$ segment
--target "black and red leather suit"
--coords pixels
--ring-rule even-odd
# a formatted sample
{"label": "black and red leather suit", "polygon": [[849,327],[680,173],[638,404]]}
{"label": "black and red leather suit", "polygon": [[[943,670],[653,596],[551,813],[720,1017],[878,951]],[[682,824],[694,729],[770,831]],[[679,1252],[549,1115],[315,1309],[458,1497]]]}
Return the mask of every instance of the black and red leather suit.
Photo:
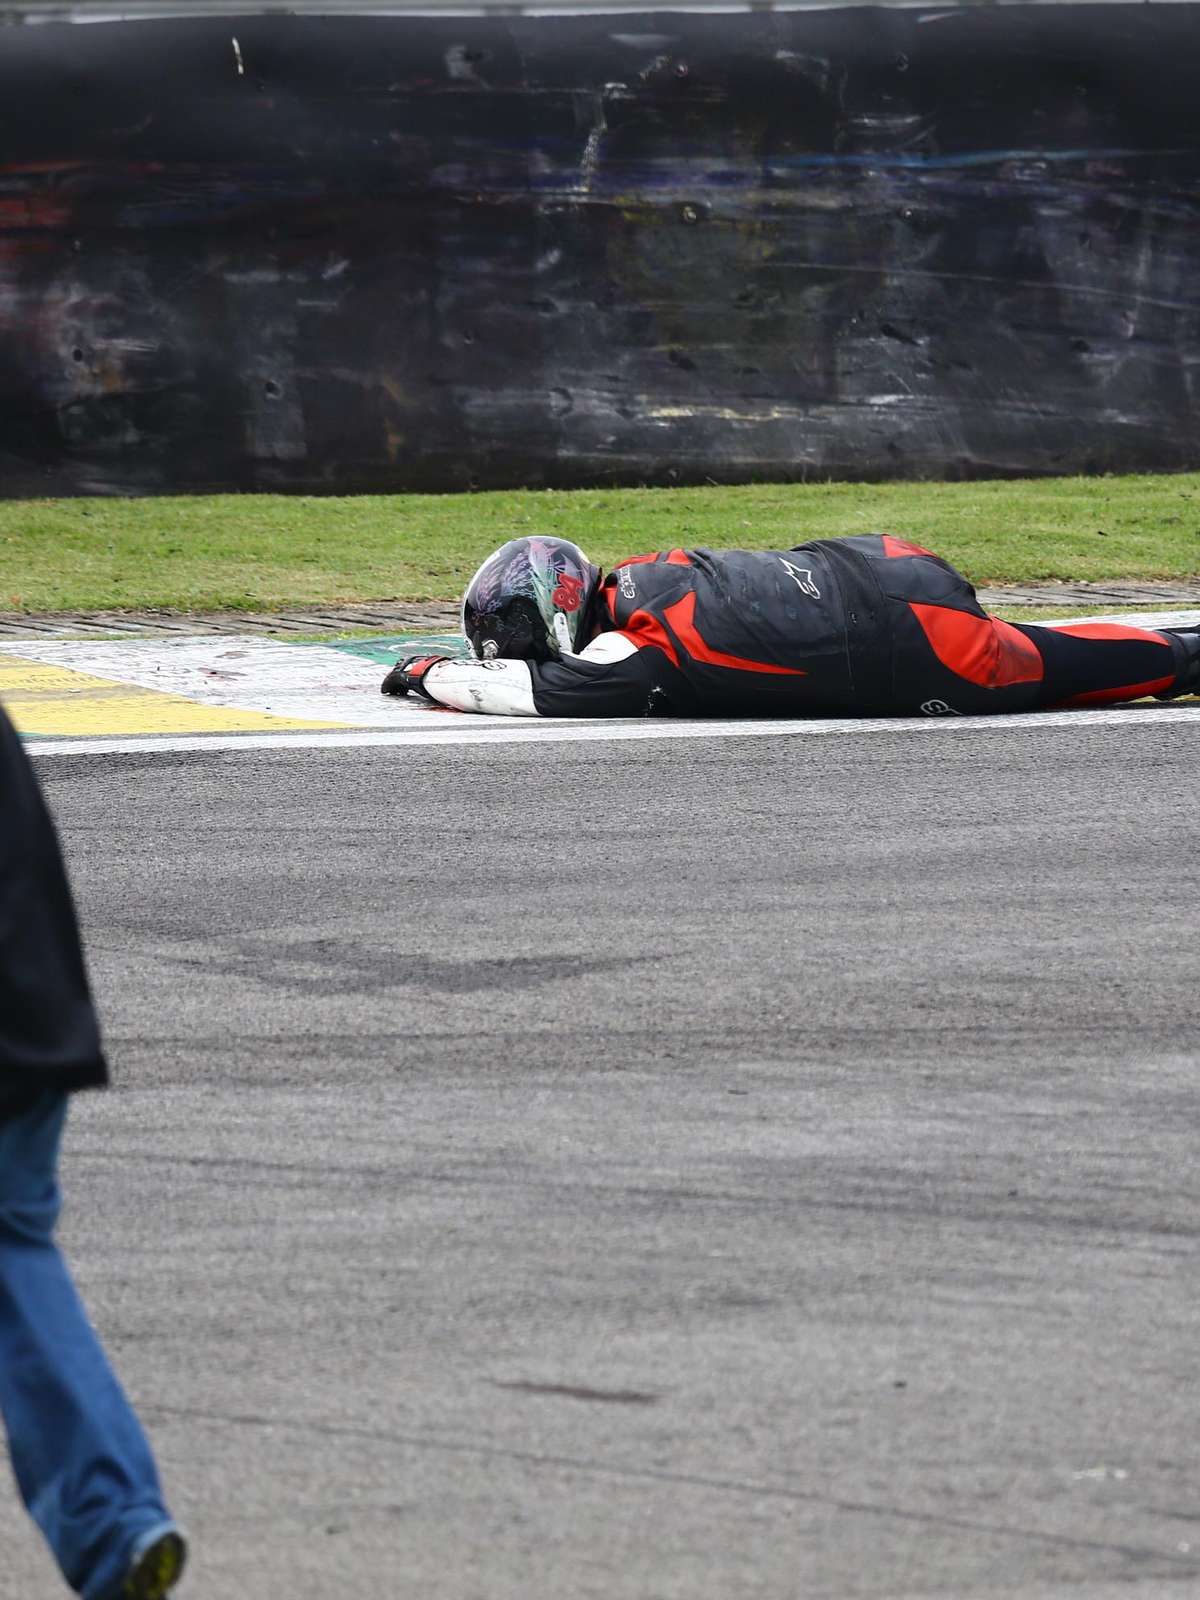
{"label": "black and red leather suit", "polygon": [[[1185,647],[1169,635],[1125,624],[1086,623],[1052,628],[1008,623],[984,613],[968,580],[938,556],[888,534],[817,540],[786,551],[674,550],[624,561],[603,580],[603,631],[581,655],[530,665],[534,710],[543,716],[626,716],[654,712],[684,715],[941,715],[1023,711],[1041,706],[1111,702],[1171,691],[1187,664]],[[637,647],[613,660],[613,633]]]}

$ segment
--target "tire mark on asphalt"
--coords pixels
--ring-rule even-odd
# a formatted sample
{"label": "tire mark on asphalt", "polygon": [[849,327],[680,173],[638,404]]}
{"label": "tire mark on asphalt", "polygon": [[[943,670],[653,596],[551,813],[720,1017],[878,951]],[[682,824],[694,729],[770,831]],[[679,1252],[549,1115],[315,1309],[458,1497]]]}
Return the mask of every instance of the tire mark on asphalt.
{"label": "tire mark on asphalt", "polygon": [[656,1404],[663,1396],[645,1391],[600,1389],[583,1386],[519,1380],[510,1381],[490,1380],[494,1388],[536,1396],[559,1397],[592,1402],[644,1405]]}
{"label": "tire mark on asphalt", "polygon": [[[639,967],[645,958],[637,956],[560,955],[442,958],[420,951],[402,954],[388,948],[347,950],[345,942],[330,938],[295,942],[273,951],[259,941],[230,940],[230,953],[203,952],[196,955],[152,950],[145,954],[165,966],[197,970],[209,975],[241,978],[270,989],[294,992],[317,998],[383,993],[420,986],[439,994],[475,993],[482,989],[513,989]],[[335,976],[315,978],[300,969],[307,966],[334,972]]]}
{"label": "tire mark on asphalt", "polygon": [[[71,1161],[109,1162],[127,1170],[138,1165],[201,1169],[223,1169],[294,1177],[310,1185],[315,1171],[324,1178],[341,1178],[357,1184],[416,1185],[486,1188],[574,1196],[582,1194],[622,1201],[695,1202],[742,1208],[879,1215],[911,1221],[927,1221],[930,1217],[995,1227],[999,1216],[994,1203],[975,1209],[943,1204],[914,1205],[888,1196],[863,1200],[674,1187],[655,1188],[644,1185],[599,1184],[578,1180],[520,1178],[487,1173],[422,1171],[402,1166],[338,1166],[305,1162],[277,1162],[254,1157],[159,1155],[139,1149],[72,1145]],[[1056,1229],[1069,1233],[1109,1233],[1124,1246],[1130,1235],[1192,1242],[1200,1238],[1200,1225],[1104,1216],[1081,1216],[1005,1208],[1004,1224]]]}
{"label": "tire mark on asphalt", "polygon": [[1114,1555],[1136,1563],[1163,1563],[1178,1570],[1179,1576],[1200,1577],[1200,1565],[1190,1556],[1139,1545],[1061,1534],[863,1500],[855,1500],[774,1484],[636,1466],[413,1435],[352,1425],[302,1421],[252,1413],[231,1413],[143,1402],[142,1412],[162,1418],[295,1432],[449,1455],[468,1456],[487,1461],[504,1460],[537,1469],[563,1470],[591,1477],[637,1482],[650,1482],[827,1507],[839,1512],[1013,1539],[1039,1546]]}

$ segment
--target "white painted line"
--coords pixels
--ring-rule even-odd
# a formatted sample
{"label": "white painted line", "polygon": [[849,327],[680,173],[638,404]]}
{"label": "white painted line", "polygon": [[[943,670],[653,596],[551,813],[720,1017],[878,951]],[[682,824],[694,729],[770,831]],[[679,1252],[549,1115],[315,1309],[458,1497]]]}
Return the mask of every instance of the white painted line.
{"label": "white painted line", "polygon": [[1200,623],[1200,610],[1194,608],[1183,610],[1165,610],[1154,612],[1132,611],[1128,610],[1098,615],[1094,613],[1075,617],[1034,620],[1032,625],[1058,628],[1088,623],[1126,623],[1135,627],[1144,627],[1149,629],[1189,627]]}
{"label": "white painted line", "polygon": [[876,734],[970,734],[1019,729],[1032,733],[1050,730],[1077,731],[1091,728],[1145,726],[1200,729],[1200,704],[1182,704],[973,717],[699,721],[664,719],[561,721],[550,719],[523,721],[462,716],[415,728],[299,733],[118,738],[30,739],[26,747],[33,757],[108,753],[149,754],[153,753],[454,746],[532,743],[773,737],[778,738]]}

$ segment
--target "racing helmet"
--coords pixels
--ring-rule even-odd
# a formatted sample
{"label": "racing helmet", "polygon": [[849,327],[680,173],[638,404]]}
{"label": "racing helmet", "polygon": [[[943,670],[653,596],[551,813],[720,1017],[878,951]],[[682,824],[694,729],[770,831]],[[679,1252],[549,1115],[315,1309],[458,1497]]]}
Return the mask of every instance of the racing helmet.
{"label": "racing helmet", "polygon": [[589,640],[592,605],[599,591],[601,572],[573,542],[555,537],[532,536],[509,540],[484,562],[469,583],[463,600],[463,630],[473,655],[480,659],[502,658],[544,661],[579,652]]}

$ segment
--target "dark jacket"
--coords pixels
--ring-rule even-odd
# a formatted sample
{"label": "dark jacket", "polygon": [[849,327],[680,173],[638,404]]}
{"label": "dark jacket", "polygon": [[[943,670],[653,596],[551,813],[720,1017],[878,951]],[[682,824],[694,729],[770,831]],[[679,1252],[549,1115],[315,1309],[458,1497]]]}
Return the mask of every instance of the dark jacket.
{"label": "dark jacket", "polygon": [[85,971],[74,908],[55,832],[31,766],[7,717],[0,709],[0,1120],[22,1109],[37,1095],[48,1090],[70,1091],[105,1084],[107,1070]]}
{"label": "dark jacket", "polygon": [[868,561],[880,540],[820,540],[783,551],[679,549],[624,561],[603,581],[600,598],[603,627],[621,633],[638,647],[635,654],[607,665],[576,656],[531,668],[536,709],[542,716],[635,715],[651,712],[707,716],[854,714],[883,702],[890,673],[890,636],[885,615],[888,605]]}

